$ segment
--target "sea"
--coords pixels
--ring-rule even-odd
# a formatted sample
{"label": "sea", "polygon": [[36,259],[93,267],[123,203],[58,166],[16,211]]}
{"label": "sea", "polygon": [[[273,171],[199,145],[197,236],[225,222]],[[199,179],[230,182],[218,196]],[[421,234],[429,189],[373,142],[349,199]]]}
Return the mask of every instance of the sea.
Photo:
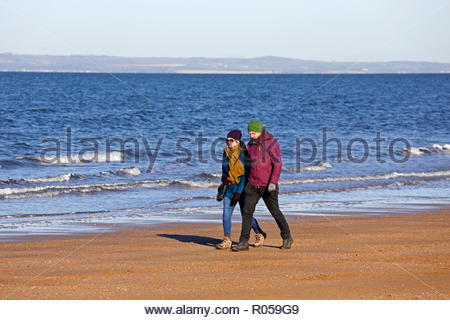
{"label": "sea", "polygon": [[[221,222],[222,203],[215,201],[221,175],[221,159],[227,132],[239,128],[243,133],[243,141],[248,142],[247,124],[254,119],[262,121],[265,127],[279,142],[283,164],[280,180],[280,208],[287,217],[328,217],[397,214],[409,214],[450,204],[450,74],[338,74],[318,75],[116,74],[2,72],[0,79],[0,239],[5,241],[31,235],[72,234],[107,232],[131,226],[140,226],[171,222]],[[272,220],[270,214],[261,200],[254,214],[259,220]],[[240,213],[235,209],[233,231],[239,233]]]}

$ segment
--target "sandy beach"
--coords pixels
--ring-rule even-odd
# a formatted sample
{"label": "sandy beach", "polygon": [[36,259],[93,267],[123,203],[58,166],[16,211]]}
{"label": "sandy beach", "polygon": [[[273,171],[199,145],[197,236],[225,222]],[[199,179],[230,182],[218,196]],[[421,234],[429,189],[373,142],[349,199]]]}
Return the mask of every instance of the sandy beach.
{"label": "sandy beach", "polygon": [[[295,242],[291,250],[278,250],[281,240],[274,220],[263,221],[262,225],[269,235],[263,248],[252,248],[247,252],[218,251],[214,245],[222,240],[220,224],[179,223],[137,228],[116,232],[70,236],[40,236],[14,242],[0,243],[0,299],[449,299],[450,293],[450,209],[439,209],[418,214],[359,217],[290,217],[289,221]],[[237,242],[240,225],[234,224],[233,229],[233,240]]]}

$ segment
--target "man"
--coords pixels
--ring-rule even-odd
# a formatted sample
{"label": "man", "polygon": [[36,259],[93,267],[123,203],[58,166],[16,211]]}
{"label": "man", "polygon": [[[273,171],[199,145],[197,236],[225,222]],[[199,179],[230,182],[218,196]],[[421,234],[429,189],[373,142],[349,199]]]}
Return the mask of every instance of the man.
{"label": "man", "polygon": [[249,245],[248,243],[253,215],[258,201],[262,197],[268,209],[274,218],[280,230],[283,241],[280,249],[290,249],[293,242],[287,222],[282,212],[280,211],[278,201],[278,180],[281,172],[282,164],[278,142],[272,135],[264,130],[263,125],[260,121],[254,120],[249,123],[248,127],[248,131],[251,138],[247,149],[252,161],[249,181],[245,189],[245,200],[244,211],[242,217],[242,224],[239,244],[232,246],[232,251],[239,251],[248,250]]}

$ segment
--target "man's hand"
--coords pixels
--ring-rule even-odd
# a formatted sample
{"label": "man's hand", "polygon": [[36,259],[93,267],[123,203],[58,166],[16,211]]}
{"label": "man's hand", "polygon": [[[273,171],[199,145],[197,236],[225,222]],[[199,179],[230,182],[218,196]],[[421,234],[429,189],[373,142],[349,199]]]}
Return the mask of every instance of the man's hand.
{"label": "man's hand", "polygon": [[271,193],[271,192],[275,191],[277,186],[275,184],[271,183],[268,185],[268,192]]}

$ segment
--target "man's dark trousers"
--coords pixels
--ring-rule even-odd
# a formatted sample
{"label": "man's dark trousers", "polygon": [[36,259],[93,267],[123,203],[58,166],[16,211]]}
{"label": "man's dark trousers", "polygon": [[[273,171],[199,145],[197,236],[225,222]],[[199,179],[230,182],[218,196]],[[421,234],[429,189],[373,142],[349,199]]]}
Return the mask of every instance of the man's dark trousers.
{"label": "man's dark trousers", "polygon": [[257,204],[260,198],[262,197],[266,205],[276,222],[281,232],[282,239],[286,239],[290,238],[290,230],[286,220],[282,212],[280,211],[278,201],[278,185],[275,191],[267,192],[267,187],[256,187],[249,183],[248,183],[245,189],[245,200],[244,211],[242,217],[242,225],[240,238],[240,242],[249,240],[252,220],[253,215]]}

